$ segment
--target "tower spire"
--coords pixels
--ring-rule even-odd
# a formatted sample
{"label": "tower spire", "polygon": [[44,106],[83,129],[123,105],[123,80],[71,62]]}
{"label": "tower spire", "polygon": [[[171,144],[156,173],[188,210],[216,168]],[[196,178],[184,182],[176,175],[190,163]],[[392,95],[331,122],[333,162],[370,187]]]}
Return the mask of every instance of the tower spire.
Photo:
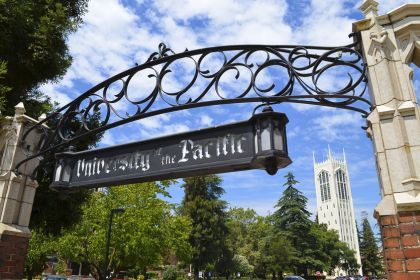
{"label": "tower spire", "polygon": [[328,159],[332,159],[332,155],[329,143],[328,145]]}
{"label": "tower spire", "polygon": [[315,156],[315,152],[313,150],[312,154],[313,152],[313,166],[317,165],[316,164]]}
{"label": "tower spire", "polygon": [[343,160],[346,165],[346,156],[345,151],[343,146]]}

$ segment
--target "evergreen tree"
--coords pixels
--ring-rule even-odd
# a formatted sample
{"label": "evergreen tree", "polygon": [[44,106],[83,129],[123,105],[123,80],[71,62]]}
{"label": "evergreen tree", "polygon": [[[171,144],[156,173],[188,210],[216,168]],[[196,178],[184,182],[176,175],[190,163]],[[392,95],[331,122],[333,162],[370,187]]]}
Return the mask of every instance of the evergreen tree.
{"label": "evergreen tree", "polygon": [[361,234],[357,220],[355,222],[357,233],[357,237],[359,245],[360,247],[361,241]]}
{"label": "evergreen tree", "polygon": [[219,260],[217,267],[227,268],[227,263],[231,261],[232,255],[226,247],[226,237],[228,233],[228,229],[226,223],[227,218],[226,209],[226,202],[219,199],[224,192],[223,187],[220,187],[221,181],[220,177],[213,175],[194,177],[184,179],[183,187],[185,192],[181,210],[184,215],[189,216],[192,222],[192,228],[189,239],[192,249],[192,263],[195,279],[198,279],[199,270],[204,270],[208,265],[216,263]]}
{"label": "evergreen tree", "polygon": [[307,198],[297,189],[294,186],[299,183],[291,172],[286,174],[287,182],[283,186],[287,187],[283,192],[282,196],[279,200],[275,207],[278,208],[274,213],[273,216],[274,225],[280,230],[292,232],[300,232],[298,231],[308,232],[311,224],[310,218],[310,212],[306,210]]}
{"label": "evergreen tree", "polygon": [[369,222],[365,214],[362,220],[362,229],[360,247],[360,251],[363,271],[364,275],[372,274],[373,275],[377,275],[382,270],[381,259],[379,255],[379,250],[372,230]]}
{"label": "evergreen tree", "polygon": [[311,213],[306,209],[307,199],[301,192],[294,187],[298,182],[290,171],[285,177],[288,181],[283,185],[287,188],[283,192],[282,196],[279,200],[275,207],[277,208],[272,218],[276,230],[284,232],[289,240],[290,240],[297,253],[293,262],[297,273],[307,275],[309,269],[314,269],[320,266],[321,262],[316,259],[316,255],[314,253],[314,245],[316,242],[316,237],[309,235],[311,227],[313,223],[309,218]]}

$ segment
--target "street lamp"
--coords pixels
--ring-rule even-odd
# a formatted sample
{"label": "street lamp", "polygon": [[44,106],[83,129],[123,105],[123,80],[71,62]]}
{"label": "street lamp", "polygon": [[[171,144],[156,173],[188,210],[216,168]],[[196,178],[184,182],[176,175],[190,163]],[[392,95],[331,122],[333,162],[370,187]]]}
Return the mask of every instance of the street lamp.
{"label": "street lamp", "polygon": [[107,277],[109,264],[108,265],[109,259],[110,240],[111,237],[112,223],[114,213],[121,213],[125,212],[125,209],[119,208],[115,208],[117,209],[111,209],[109,219],[108,229],[107,236],[106,246],[105,261],[105,273]]}
{"label": "street lamp", "polygon": [[256,114],[250,119],[254,122],[254,128],[255,130],[254,135],[255,155],[253,159],[253,165],[258,168],[264,168],[268,174],[272,175],[276,174],[278,169],[288,166],[292,162],[288,155],[286,131],[286,125],[288,122],[287,116],[283,113],[274,112],[271,106],[266,105],[262,111],[262,113]]}

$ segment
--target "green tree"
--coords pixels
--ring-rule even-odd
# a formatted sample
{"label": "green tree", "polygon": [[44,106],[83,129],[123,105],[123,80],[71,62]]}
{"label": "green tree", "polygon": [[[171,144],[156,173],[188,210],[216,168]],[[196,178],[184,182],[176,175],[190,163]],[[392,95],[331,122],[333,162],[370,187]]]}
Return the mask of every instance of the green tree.
{"label": "green tree", "polygon": [[363,271],[364,275],[368,275],[370,274],[377,275],[382,271],[381,259],[379,255],[379,250],[372,230],[366,214],[364,217],[362,220],[362,226],[360,247],[360,251]]}
{"label": "green tree", "polygon": [[316,270],[329,272],[327,273],[332,274],[334,268],[341,268],[346,271],[350,272],[356,270],[360,267],[359,266],[355,257],[355,252],[347,247],[349,246],[344,242],[340,241],[338,233],[334,230],[328,230],[326,224],[320,224],[314,223],[311,228],[309,235],[313,241],[313,247],[315,254],[316,258],[321,264]]}
{"label": "green tree", "polygon": [[4,78],[7,72],[7,64],[5,61],[1,61],[0,59],[0,112],[5,110],[6,102],[7,102],[6,95],[10,90],[11,88],[3,84]]}
{"label": "green tree", "polygon": [[223,187],[220,187],[221,181],[220,177],[213,175],[194,177],[184,179],[183,187],[185,194],[182,204],[181,212],[192,220],[192,229],[189,239],[193,251],[191,260],[194,272],[194,277],[198,280],[199,271],[204,269],[209,265],[216,263],[219,259],[219,267],[228,267],[220,263],[221,259],[225,265],[229,260],[231,255],[226,245],[226,237],[228,233],[226,222],[227,217],[226,212],[226,202],[219,199],[224,192]]}
{"label": "green tree", "polygon": [[[234,257],[239,256],[245,257],[250,266],[253,267],[253,273],[260,277],[265,277],[267,269],[267,264],[266,253],[263,249],[267,244],[263,241],[272,230],[272,226],[267,218],[259,216],[253,209],[236,208],[232,208],[227,212],[228,216],[227,224],[229,231],[227,238],[227,244],[234,256]],[[235,270],[232,266],[231,272],[235,272]]]}
{"label": "green tree", "polygon": [[306,210],[307,198],[297,189],[294,186],[299,183],[295,178],[293,174],[289,172],[285,177],[287,180],[284,185],[286,188],[283,192],[282,196],[279,200],[275,207],[277,208],[272,217],[275,229],[284,233],[291,242],[297,253],[294,263],[296,273],[307,275],[308,273],[308,269],[314,269],[322,264],[317,259],[314,250],[314,237],[308,238],[308,234],[313,223],[309,218],[310,216],[310,212]]}
{"label": "green tree", "polygon": [[[71,58],[66,45],[67,36],[81,24],[83,15],[86,11],[88,0],[46,0],[34,1],[0,0],[0,110],[3,115],[14,115],[14,106],[23,101],[28,115],[35,118],[52,110],[53,106],[48,97],[38,90],[39,85],[48,82],[55,82],[64,75],[71,62]],[[79,207],[86,197],[86,192],[77,194],[66,200],[60,200],[57,193],[52,193],[48,188],[52,174],[53,156],[44,162],[37,178],[39,185],[36,193],[30,227],[40,235],[58,234],[64,226],[68,226],[78,219]],[[33,235],[34,243],[29,248],[27,264],[42,263],[43,254],[39,254],[43,249],[39,240],[34,240],[39,236]],[[90,143],[85,142],[80,144],[86,148]],[[33,268],[27,267],[27,273],[31,272]],[[34,260],[38,256],[40,260]]]}
{"label": "green tree", "polygon": [[37,117],[50,107],[49,99],[37,90],[41,84],[52,81],[58,81],[65,73],[72,61],[66,42],[68,35],[76,30],[82,21],[82,17],[87,8],[88,0],[46,0],[34,1],[0,0],[0,47],[0,61],[7,62],[7,71],[1,84],[11,89],[6,96],[5,110],[7,115],[13,115],[13,106],[23,101],[30,116]]}
{"label": "green tree", "polygon": [[233,264],[232,269],[234,272],[238,272],[242,275],[240,276],[247,276],[251,273],[253,272],[254,268],[248,261],[246,257],[241,255],[234,255],[232,262]]}
{"label": "green tree", "polygon": [[[158,197],[168,195],[163,187],[153,183],[142,184],[109,188],[108,193],[95,193],[83,207],[82,221],[66,231],[59,241],[58,252],[61,259],[70,260],[89,263],[91,271],[97,279],[103,279],[105,272],[105,267],[112,269],[123,265],[131,270],[134,274],[145,273],[148,267],[160,264],[164,261],[165,257],[172,253],[182,260],[186,256],[190,255],[191,250],[188,244],[188,238],[191,227],[189,219],[185,217],[173,217],[173,206]],[[104,256],[109,216],[111,209],[123,208],[125,212],[114,215],[114,222],[112,226],[112,231],[109,263],[105,264]]]}
{"label": "green tree", "polygon": [[281,231],[272,230],[263,240],[262,252],[264,267],[265,265],[266,272],[270,272],[272,275],[272,280],[277,278],[282,279],[285,272],[293,271],[293,264],[297,261],[298,253],[293,246],[289,239],[288,235]]}
{"label": "green tree", "polygon": [[[27,114],[35,118],[52,110],[53,106],[48,98],[37,89],[43,83],[57,81],[64,75],[72,60],[66,44],[66,40],[69,34],[77,29],[82,22],[82,17],[86,11],[88,0],[44,0],[34,1],[0,0],[0,77],[0,110],[5,110],[4,115],[14,115],[13,107],[20,102],[24,102]],[[86,199],[86,191],[73,195],[67,199],[58,199],[58,194],[51,192],[48,188],[55,160],[52,156],[42,163],[42,167],[38,173],[37,179],[40,186],[37,190],[33,207],[30,228],[35,229],[41,229],[47,234],[51,233],[58,234],[64,226],[70,225],[78,219],[79,205]],[[87,140],[79,145],[82,150],[95,143],[98,138]],[[4,88],[9,92],[4,94]]]}
{"label": "green tree", "polygon": [[28,253],[26,257],[25,264],[25,274],[27,275],[27,279],[30,280],[35,276],[41,274],[45,267],[48,255],[53,254],[54,250],[55,241],[50,236],[46,235],[41,231],[32,230],[31,234],[31,238],[29,242],[29,248]]}
{"label": "green tree", "polygon": [[348,248],[347,244],[346,244],[342,241],[343,246],[342,253],[342,255],[340,259],[340,264],[337,266],[340,267],[349,274],[357,274],[358,269],[359,271],[360,266],[357,262],[356,258],[355,257],[355,251],[352,250]]}
{"label": "green tree", "polygon": [[278,208],[273,215],[273,221],[276,228],[280,230],[292,232],[308,232],[312,222],[309,218],[311,213],[306,209],[307,199],[299,190],[294,187],[295,185],[299,183],[291,172],[284,175],[287,180],[284,184],[286,188],[283,192],[282,196],[279,200],[275,207]]}

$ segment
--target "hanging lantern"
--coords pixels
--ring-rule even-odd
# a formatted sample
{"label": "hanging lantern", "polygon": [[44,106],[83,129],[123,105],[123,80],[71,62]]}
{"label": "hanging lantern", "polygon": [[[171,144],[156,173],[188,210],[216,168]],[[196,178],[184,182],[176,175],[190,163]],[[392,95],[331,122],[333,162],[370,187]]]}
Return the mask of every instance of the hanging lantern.
{"label": "hanging lantern", "polygon": [[[59,188],[69,187],[71,176],[73,161],[71,157],[74,154],[73,149],[74,151],[73,147],[69,147],[66,152],[58,154],[56,154],[57,162],[53,178],[55,178],[50,186],[50,187],[54,189],[61,189]],[[70,157],[66,157],[62,155],[69,155]]]}
{"label": "hanging lantern", "polygon": [[287,116],[283,113],[274,112],[271,106],[265,106],[262,113],[254,115],[251,120],[253,121],[255,130],[254,135],[255,155],[253,161],[253,165],[257,168],[264,168],[268,174],[272,175],[276,174],[278,169],[288,166],[292,162],[288,155],[286,131],[286,125],[288,122]]}

